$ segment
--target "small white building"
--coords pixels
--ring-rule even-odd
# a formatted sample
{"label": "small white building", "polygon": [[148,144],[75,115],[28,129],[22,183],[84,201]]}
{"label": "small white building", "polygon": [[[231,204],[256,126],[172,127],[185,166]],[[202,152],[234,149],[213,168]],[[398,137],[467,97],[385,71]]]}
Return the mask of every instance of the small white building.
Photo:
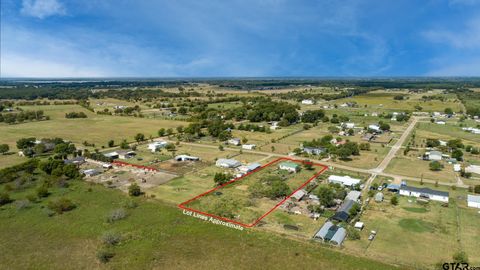
{"label": "small white building", "polygon": [[155,141],[155,142],[148,144],[148,148],[151,152],[155,152],[163,148],[165,148],[168,143],[165,141]]}
{"label": "small white building", "polygon": [[368,129],[373,131],[376,132],[381,132],[381,130],[379,126],[375,124],[372,124],[368,126]]}
{"label": "small white building", "polygon": [[432,161],[441,161],[442,159],[442,152],[438,151],[432,151],[424,153],[426,154],[427,160]]}
{"label": "small white building", "polygon": [[228,168],[236,168],[242,165],[241,164],[239,161],[238,161],[234,159],[225,159],[221,158],[223,159],[219,159],[216,161],[216,165],[217,167]]}
{"label": "small white building", "polygon": [[400,189],[399,194],[403,196],[408,196],[412,197],[421,198],[448,203],[449,199],[449,193],[447,192],[440,191],[427,188],[420,188],[408,186],[402,186]]}
{"label": "small white building", "polygon": [[177,161],[198,161],[201,159],[198,157],[186,155],[179,155],[174,158],[176,162]]}
{"label": "small white building", "polygon": [[334,175],[330,175],[328,178],[328,182],[330,183],[334,183],[339,184],[343,186],[352,187],[360,183],[362,181],[359,179],[353,178],[349,176],[342,176]]}
{"label": "small white building", "polygon": [[476,208],[480,208],[480,195],[467,195],[467,206],[469,207]]}
{"label": "small white building", "polygon": [[356,222],[354,226],[355,229],[362,230],[364,227],[364,223],[362,222]]}
{"label": "small white building", "polygon": [[307,105],[313,105],[314,103],[314,101],[310,99],[305,99],[301,101],[302,104]]}
{"label": "small white building", "polygon": [[244,144],[243,146],[242,144],[242,149],[250,150],[254,150],[256,147],[256,145],[254,144]]}
{"label": "small white building", "polygon": [[465,172],[477,174],[480,174],[480,166],[478,165],[469,165],[469,166],[465,168]]}
{"label": "small white building", "polygon": [[347,129],[351,129],[355,128],[355,123],[342,123],[341,125],[342,127]]}
{"label": "small white building", "polygon": [[461,165],[459,164],[454,164],[453,166],[454,172],[460,172],[461,170]]}
{"label": "small white building", "polygon": [[446,125],[446,122],[444,121],[435,121],[435,124],[442,125]]}
{"label": "small white building", "polygon": [[228,140],[228,144],[238,146],[242,143],[241,142],[239,138],[233,138]]}

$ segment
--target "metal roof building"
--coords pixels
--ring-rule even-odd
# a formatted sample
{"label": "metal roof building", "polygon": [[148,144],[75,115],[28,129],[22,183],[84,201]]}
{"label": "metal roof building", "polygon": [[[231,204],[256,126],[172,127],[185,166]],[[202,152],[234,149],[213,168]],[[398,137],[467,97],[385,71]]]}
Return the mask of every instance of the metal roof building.
{"label": "metal roof building", "polygon": [[346,236],[346,230],[344,228],[340,227],[336,232],[332,238],[330,242],[338,246],[340,246],[343,242]]}
{"label": "metal roof building", "polygon": [[325,240],[325,238],[331,227],[335,225],[332,222],[328,221],[327,221],[314,236],[315,239]]}

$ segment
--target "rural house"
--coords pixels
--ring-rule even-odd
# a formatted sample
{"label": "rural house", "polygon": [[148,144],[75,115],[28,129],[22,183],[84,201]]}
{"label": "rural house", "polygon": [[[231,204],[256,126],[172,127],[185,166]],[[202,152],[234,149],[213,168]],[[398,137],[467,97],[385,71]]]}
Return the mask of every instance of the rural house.
{"label": "rural house", "polygon": [[250,150],[254,150],[256,147],[256,145],[254,144],[244,144],[243,146],[242,144],[242,149]]}
{"label": "rural house", "polygon": [[261,164],[259,163],[249,163],[251,164],[245,165],[238,167],[238,171],[243,174],[245,174],[255,170],[261,167]]}
{"label": "rural house", "polygon": [[287,171],[295,173],[299,171],[300,170],[300,166],[297,164],[293,162],[283,162],[279,164],[279,169],[282,170],[287,170]]}
{"label": "rural house", "polygon": [[399,194],[403,196],[410,196],[412,197],[428,199],[436,201],[444,202],[448,202],[449,200],[449,193],[447,192],[440,191],[434,190],[427,188],[420,188],[408,186],[402,186],[400,189]]}
{"label": "rural house", "polygon": [[359,179],[353,178],[349,176],[342,176],[334,175],[330,175],[328,178],[328,182],[330,183],[334,183],[339,184],[343,186],[352,187],[360,183],[362,181]]}
{"label": "rural house", "polygon": [[228,140],[228,144],[238,146],[242,143],[241,142],[239,138],[233,138]]}
{"label": "rural house", "polygon": [[177,161],[198,161],[201,159],[198,157],[186,155],[179,155],[174,158],[176,162]]}
{"label": "rural house", "polygon": [[318,147],[304,147],[303,150],[303,152],[308,154],[315,155],[319,155],[325,152],[325,149],[320,147],[316,148]]}
{"label": "rural house", "polygon": [[166,147],[167,143],[166,141],[158,141],[148,144],[148,148],[151,152],[155,152],[165,147]]}
{"label": "rural house", "polygon": [[431,161],[438,161],[442,160],[442,152],[438,151],[430,151],[425,153],[424,159]]}

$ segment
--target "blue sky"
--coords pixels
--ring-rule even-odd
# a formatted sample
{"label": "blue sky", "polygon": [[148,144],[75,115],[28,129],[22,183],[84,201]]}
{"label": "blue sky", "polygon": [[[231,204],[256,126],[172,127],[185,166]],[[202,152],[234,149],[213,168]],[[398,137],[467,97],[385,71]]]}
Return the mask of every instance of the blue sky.
{"label": "blue sky", "polygon": [[480,0],[328,0],[282,0],[174,0],[168,1],[130,0],[1,0],[1,77],[113,77],[129,76],[154,77],[270,76],[480,76]]}

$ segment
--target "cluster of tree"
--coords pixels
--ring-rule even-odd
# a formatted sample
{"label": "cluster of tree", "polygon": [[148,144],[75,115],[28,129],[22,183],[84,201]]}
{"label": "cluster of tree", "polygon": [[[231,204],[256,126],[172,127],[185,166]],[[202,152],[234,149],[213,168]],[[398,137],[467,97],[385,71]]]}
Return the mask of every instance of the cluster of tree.
{"label": "cluster of tree", "polygon": [[297,105],[291,104],[287,102],[279,102],[273,101],[268,98],[263,98],[259,99],[256,99],[255,102],[248,111],[247,118],[250,122],[273,121],[279,121],[279,126],[287,126],[291,124],[296,123],[299,119],[299,115],[297,111],[300,107]]}
{"label": "cluster of tree", "polygon": [[[409,120],[410,119],[410,115],[407,113],[403,112],[396,115],[395,118],[397,122],[401,122],[403,121],[405,122]],[[382,114],[382,117],[388,119],[392,119],[390,118],[394,117],[393,113],[389,113],[385,114]]]}
{"label": "cluster of tree", "polygon": [[219,186],[224,184],[228,182],[233,179],[233,175],[226,173],[215,173],[214,178],[215,185]]}
{"label": "cluster of tree", "polygon": [[38,121],[43,120],[47,120],[50,118],[47,116],[45,116],[43,111],[42,110],[39,110],[35,111],[24,111],[17,113],[6,113],[0,114],[0,122],[4,122],[8,124],[21,123],[27,121],[32,121],[36,120]]}
{"label": "cluster of tree", "polygon": [[[356,156],[360,155],[360,147],[357,142],[352,142],[348,141],[343,144],[337,146],[332,144],[333,136],[329,135],[325,135],[320,139],[316,139],[309,141],[303,142],[303,147],[313,147],[317,148],[320,147],[325,149],[326,153],[329,153],[330,155],[337,156],[341,159],[346,160],[351,156]],[[365,150],[369,150],[371,146],[363,145],[362,146]]]}
{"label": "cluster of tree", "polygon": [[393,99],[396,100],[402,100],[406,99],[406,96],[404,95],[395,95]]}
{"label": "cluster of tree", "polygon": [[140,113],[141,109],[138,105],[136,105],[132,107],[118,108],[117,107],[114,111],[115,114],[120,115],[132,115]]}
{"label": "cluster of tree", "polygon": [[10,148],[8,144],[0,144],[0,154],[4,154],[9,153],[7,152],[11,149]]}
{"label": "cluster of tree", "polygon": [[0,112],[1,112],[6,109],[10,108],[14,106],[14,103],[11,101],[0,101]]}
{"label": "cluster of tree", "polygon": [[248,123],[246,124],[241,123],[237,128],[238,130],[242,130],[258,132],[267,132],[270,130],[264,126],[261,126],[253,124]]}
{"label": "cluster of tree", "polygon": [[480,154],[480,148],[471,146],[472,145],[468,145],[465,147],[465,151],[471,153],[472,155],[476,155]]}
{"label": "cluster of tree", "polygon": [[[342,115],[338,116],[337,114],[333,114],[330,120],[331,123],[336,124],[343,122],[347,122],[349,121],[349,117],[344,115]],[[328,121],[328,120],[324,118],[324,119]]]}
{"label": "cluster of tree", "polygon": [[445,167],[438,161],[433,161],[429,163],[429,166],[430,170],[435,171],[439,171],[443,169]]}
{"label": "cluster of tree", "polygon": [[87,150],[89,149],[85,149],[83,153],[83,155],[85,158],[89,158],[95,160],[105,162],[112,162],[112,159],[108,157],[107,158],[104,154],[97,152],[91,152]]}
{"label": "cluster of tree", "polygon": [[342,200],[346,197],[347,193],[347,192],[344,188],[337,184],[330,184],[328,185],[320,185],[314,192],[318,197],[321,205],[328,208],[336,205],[334,201],[336,199]]}
{"label": "cluster of tree", "polygon": [[254,184],[249,187],[249,192],[250,190],[252,196],[256,198],[266,197],[272,199],[281,198],[286,196],[291,193],[291,189],[280,176],[269,175],[263,177],[258,181]]}
{"label": "cluster of tree", "polygon": [[70,154],[76,154],[76,148],[73,143],[67,142],[60,138],[47,138],[41,139],[38,143],[34,137],[30,137],[28,138],[23,138],[19,139],[16,143],[17,148],[22,151],[24,155],[30,157],[41,154],[49,152],[53,152],[60,158],[64,158]]}
{"label": "cluster of tree", "polygon": [[83,112],[69,112],[71,113],[66,113],[65,116],[67,118],[87,118],[87,115]]}
{"label": "cluster of tree", "polygon": [[320,109],[321,110],[309,110],[304,112],[301,117],[302,122],[309,123],[314,123],[324,118],[325,114],[325,112],[324,111]]}
{"label": "cluster of tree", "polygon": [[76,165],[72,164],[65,164],[63,160],[59,159],[48,158],[50,159],[39,162],[38,167],[38,168],[46,173],[46,174],[55,176],[59,177],[61,176],[65,176],[69,179],[73,179],[78,178],[81,176]]}

